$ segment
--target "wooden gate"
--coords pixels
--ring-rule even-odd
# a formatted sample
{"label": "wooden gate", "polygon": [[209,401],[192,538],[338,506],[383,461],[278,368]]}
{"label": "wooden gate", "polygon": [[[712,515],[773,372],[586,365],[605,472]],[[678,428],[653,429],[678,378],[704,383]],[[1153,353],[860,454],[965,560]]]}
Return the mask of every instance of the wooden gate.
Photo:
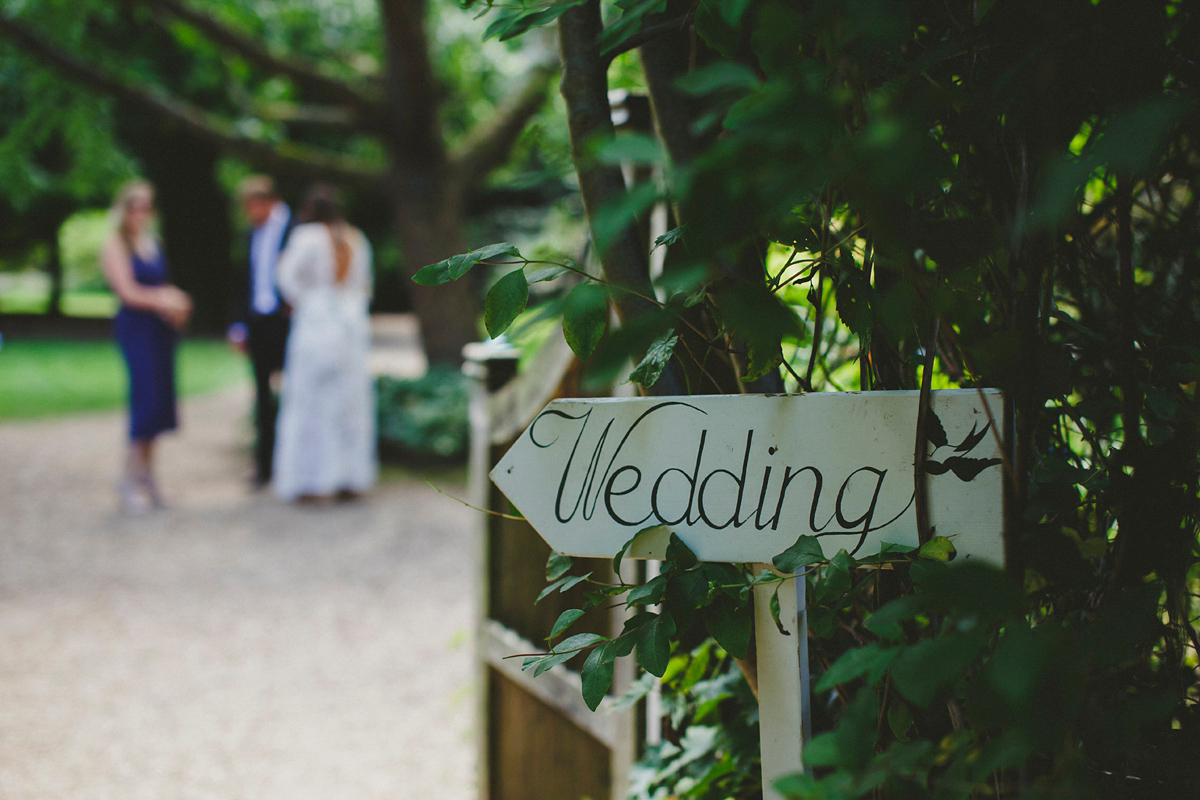
{"label": "wooden gate", "polygon": [[[581,696],[580,657],[535,677],[521,670],[522,654],[544,651],[551,628],[563,609],[582,607],[582,587],[534,602],[546,584],[544,569],[551,550],[526,522],[478,514],[477,584],[479,588],[476,645],[478,698],[479,786],[482,800],[619,800],[625,796],[640,734],[637,712],[615,709],[607,698],[595,713],[587,708]],[[515,354],[486,344],[467,347],[465,371],[474,380],[470,407],[471,423],[470,491],[474,505],[504,514],[512,511],[506,499],[487,479],[490,469],[551,398],[580,396],[576,388],[577,362],[559,331],[519,375]],[[573,632],[591,631],[609,636],[619,634],[624,618],[622,610],[593,610],[572,628]],[[619,695],[634,680],[632,659],[618,659],[612,694]],[[613,579],[610,562],[594,558],[585,566],[600,580]]]}

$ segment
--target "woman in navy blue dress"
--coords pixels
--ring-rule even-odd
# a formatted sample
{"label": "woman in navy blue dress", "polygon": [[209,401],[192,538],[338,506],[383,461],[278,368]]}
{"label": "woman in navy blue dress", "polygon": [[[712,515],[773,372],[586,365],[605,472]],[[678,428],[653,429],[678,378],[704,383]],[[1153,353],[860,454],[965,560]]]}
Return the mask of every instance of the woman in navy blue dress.
{"label": "woman in navy blue dress", "polygon": [[103,268],[109,284],[122,303],[114,322],[115,336],[127,366],[129,377],[129,450],[119,491],[122,508],[129,513],[138,513],[163,503],[152,472],[155,437],[177,427],[174,366],[178,333],[190,316],[192,304],[188,295],[169,283],[165,258],[149,227],[154,215],[153,188],[142,180],[124,186],[113,206],[115,230],[103,249]]}

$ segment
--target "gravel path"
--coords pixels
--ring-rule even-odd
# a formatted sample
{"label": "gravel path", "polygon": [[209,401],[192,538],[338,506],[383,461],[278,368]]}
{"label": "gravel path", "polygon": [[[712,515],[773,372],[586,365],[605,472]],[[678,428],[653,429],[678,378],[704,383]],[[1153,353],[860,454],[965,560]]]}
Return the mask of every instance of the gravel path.
{"label": "gravel path", "polygon": [[[391,476],[364,502],[318,508],[295,508],[244,488],[249,394],[240,388],[185,402],[181,434],[164,438],[159,456],[170,509],[132,520],[117,514],[114,489],[122,444],[122,415],[98,414],[52,421],[0,425],[0,798],[7,800],[280,800],[463,799],[474,797],[473,697],[470,654],[471,598],[470,537],[473,512],[436,493],[418,476]],[[436,481],[461,496],[461,475]]]}

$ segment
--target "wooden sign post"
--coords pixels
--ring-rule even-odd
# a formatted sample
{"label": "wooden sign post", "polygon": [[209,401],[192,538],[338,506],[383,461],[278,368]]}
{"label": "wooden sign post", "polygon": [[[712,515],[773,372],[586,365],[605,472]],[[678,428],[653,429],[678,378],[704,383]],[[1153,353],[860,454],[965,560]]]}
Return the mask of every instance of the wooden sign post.
{"label": "wooden sign post", "polygon": [[[859,556],[877,553],[884,543],[917,545],[914,458],[919,392],[874,392],[765,396],[726,395],[554,401],[542,411],[490,473],[493,480],[554,550],[573,556],[612,558],[639,530],[660,525],[661,530],[638,538],[626,555],[635,558],[663,558],[670,533],[675,533],[701,560],[717,562],[769,562],[804,534],[818,537],[827,556],[842,549]],[[1002,562],[1002,484],[999,445],[989,422],[1003,405],[998,391],[961,390],[932,392],[926,465],[930,522],[938,534],[952,538],[960,557]],[[789,634],[781,635],[769,617],[770,590],[755,593],[759,686],[760,704],[764,798],[776,798],[773,780],[802,768],[802,740],[808,736],[807,626],[804,614],[804,580],[796,580],[796,592],[780,592],[781,615]]]}

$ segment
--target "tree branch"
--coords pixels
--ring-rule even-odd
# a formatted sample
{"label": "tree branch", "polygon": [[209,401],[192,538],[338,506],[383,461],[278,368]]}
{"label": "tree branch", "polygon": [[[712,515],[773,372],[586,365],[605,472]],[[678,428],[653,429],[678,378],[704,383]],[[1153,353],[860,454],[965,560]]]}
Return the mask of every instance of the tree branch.
{"label": "tree branch", "polygon": [[383,172],[350,158],[291,143],[272,144],[243,137],[234,132],[231,125],[190,104],[155,93],[147,88],[131,84],[76,56],[21,22],[0,13],[0,33],[28,53],[72,79],[122,101],[127,102],[161,119],[179,126],[198,138],[212,143],[267,170],[285,172],[375,188],[382,180]]}
{"label": "tree branch", "polygon": [[351,132],[358,130],[358,121],[355,115],[343,106],[304,104],[285,102],[274,102],[256,106],[249,111],[262,118],[275,122],[322,126],[341,129]]}
{"label": "tree branch", "polygon": [[[622,45],[638,45],[656,131],[666,149],[671,163],[678,166],[691,165],[716,134],[697,134],[695,124],[706,110],[705,106],[678,90],[677,81],[692,69],[695,55],[688,28],[694,15],[689,0],[669,0],[662,15],[669,19],[651,25]],[[726,380],[716,385],[726,392],[782,393],[785,389],[779,370],[771,370],[751,383],[740,381],[745,365],[739,363],[739,355],[720,355],[714,351],[707,354],[715,373]],[[715,255],[713,261],[722,274],[730,279],[761,283],[765,258],[765,243],[742,246],[732,257],[726,254]],[[683,225],[703,217],[703,211],[681,198],[673,206],[676,224]],[[695,306],[687,312],[699,326],[706,313],[702,306]],[[736,334],[733,338],[733,350],[745,353],[745,341]]]}
{"label": "tree branch", "polygon": [[195,9],[180,0],[135,0],[157,12],[173,16],[194,28],[215,43],[235,53],[254,65],[270,73],[286,76],[305,92],[315,97],[351,107],[362,119],[363,123],[375,127],[381,115],[381,98],[368,87],[356,87],[344,81],[332,78],[322,73],[313,65],[293,57],[272,53],[259,41],[226,25],[209,15]]}
{"label": "tree branch", "polygon": [[[558,21],[562,66],[561,91],[566,103],[572,156],[579,179],[580,190],[589,223],[595,220],[598,209],[625,194],[627,190],[619,167],[598,164],[587,150],[596,140],[612,138],[614,132],[608,95],[606,63],[601,57],[598,44],[603,26],[598,0],[589,0],[563,13]],[[628,225],[599,255],[607,279],[651,296],[648,255],[642,247],[632,225]],[[686,394],[686,382],[673,358],[653,388],[654,394]],[[623,291],[613,299],[618,316],[626,322],[639,314],[653,309],[653,304]]]}
{"label": "tree branch", "polygon": [[557,68],[548,64],[532,68],[522,89],[497,108],[488,122],[477,126],[450,157],[452,169],[465,188],[471,188],[488,173],[506,160],[519,136],[529,120],[545,104],[547,88]]}
{"label": "tree branch", "polygon": [[621,54],[633,50],[662,36],[683,31],[691,25],[694,19],[695,11],[691,10],[680,17],[657,23],[645,28],[617,45],[601,53],[601,58],[608,64]]}

